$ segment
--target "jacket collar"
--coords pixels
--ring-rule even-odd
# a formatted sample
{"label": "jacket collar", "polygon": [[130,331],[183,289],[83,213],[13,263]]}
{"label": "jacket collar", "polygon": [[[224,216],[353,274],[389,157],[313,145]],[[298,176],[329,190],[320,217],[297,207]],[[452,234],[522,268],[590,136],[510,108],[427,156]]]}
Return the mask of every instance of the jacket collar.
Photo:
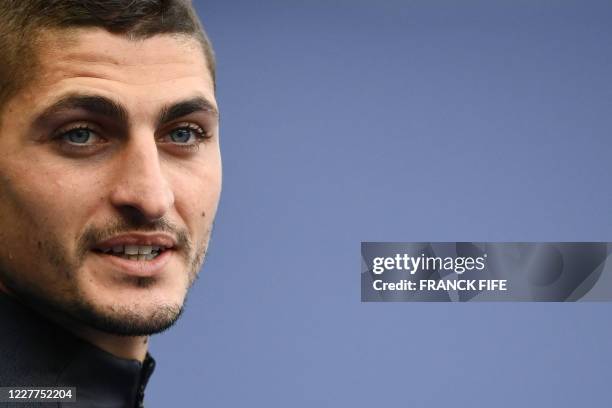
{"label": "jacket collar", "polygon": [[143,362],[119,358],[77,337],[60,326],[46,319],[8,295],[0,291],[0,325],[2,332],[0,339],[0,367],[14,367],[11,371],[0,374],[0,384],[21,386],[25,384],[33,386],[53,386],[76,387],[76,402],[69,405],[74,408],[89,407],[94,408],[98,407],[137,408],[143,406],[144,391],[155,366],[154,360],[148,352]]}

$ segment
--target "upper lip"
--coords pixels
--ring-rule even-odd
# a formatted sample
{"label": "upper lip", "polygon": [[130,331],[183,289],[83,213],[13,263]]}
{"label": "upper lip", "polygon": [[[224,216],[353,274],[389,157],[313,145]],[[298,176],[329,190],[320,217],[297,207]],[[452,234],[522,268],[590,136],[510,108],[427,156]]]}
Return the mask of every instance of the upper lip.
{"label": "upper lip", "polygon": [[125,234],[117,235],[95,244],[94,249],[102,249],[111,248],[117,246],[131,245],[148,246],[158,246],[167,249],[174,248],[178,241],[171,235],[164,233],[127,233]]}

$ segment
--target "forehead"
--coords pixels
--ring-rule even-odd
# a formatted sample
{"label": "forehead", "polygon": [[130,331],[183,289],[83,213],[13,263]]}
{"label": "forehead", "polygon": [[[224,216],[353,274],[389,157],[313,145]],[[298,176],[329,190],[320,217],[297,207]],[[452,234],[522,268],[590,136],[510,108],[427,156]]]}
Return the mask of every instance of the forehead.
{"label": "forehead", "polygon": [[77,92],[102,95],[132,106],[144,109],[148,106],[197,93],[215,104],[214,87],[205,56],[200,43],[195,39],[187,36],[163,34],[144,39],[133,40],[121,35],[112,34],[100,29],[77,29],[45,32],[38,43],[37,68],[32,79],[21,92],[21,103],[27,103],[32,109],[60,97],[64,94]]}

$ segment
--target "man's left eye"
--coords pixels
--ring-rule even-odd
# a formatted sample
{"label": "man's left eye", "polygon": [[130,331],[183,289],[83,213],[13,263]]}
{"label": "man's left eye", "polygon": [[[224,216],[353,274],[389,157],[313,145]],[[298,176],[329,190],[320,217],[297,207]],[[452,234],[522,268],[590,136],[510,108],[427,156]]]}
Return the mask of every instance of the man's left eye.
{"label": "man's left eye", "polygon": [[173,143],[182,143],[195,142],[196,136],[194,130],[187,128],[178,128],[170,132],[170,138]]}
{"label": "man's left eye", "polygon": [[177,127],[170,131],[165,138],[167,142],[174,144],[181,145],[196,145],[200,142],[207,138],[206,132],[200,127],[194,124],[186,124],[186,125]]}

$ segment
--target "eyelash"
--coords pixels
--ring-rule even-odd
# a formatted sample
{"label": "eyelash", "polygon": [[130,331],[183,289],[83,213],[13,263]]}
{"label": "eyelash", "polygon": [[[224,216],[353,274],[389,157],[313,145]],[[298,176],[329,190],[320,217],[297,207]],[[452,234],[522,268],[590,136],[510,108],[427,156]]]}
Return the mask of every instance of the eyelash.
{"label": "eyelash", "polygon": [[88,130],[95,131],[89,125],[85,124],[76,124],[64,129],[62,129],[58,132],[58,136],[63,136],[69,132],[71,131],[83,129]]}
{"label": "eyelash", "polygon": [[91,151],[97,147],[96,144],[90,145],[81,145],[70,142],[64,139],[69,133],[78,130],[85,130],[89,131],[93,134],[100,139],[106,140],[100,136],[98,131],[95,126],[91,126],[90,124],[82,123],[77,123],[65,128],[62,128],[56,132],[51,138],[62,147],[61,148],[69,153],[79,153]]}
{"label": "eyelash", "polygon": [[192,150],[195,149],[195,150],[199,149],[199,145],[206,140],[211,138],[211,135],[206,132],[203,128],[193,123],[183,122],[176,125],[169,131],[165,132],[164,137],[169,136],[173,131],[182,130],[186,129],[194,132],[195,139],[197,139],[195,143],[189,144],[185,144],[169,142],[182,149]]}

